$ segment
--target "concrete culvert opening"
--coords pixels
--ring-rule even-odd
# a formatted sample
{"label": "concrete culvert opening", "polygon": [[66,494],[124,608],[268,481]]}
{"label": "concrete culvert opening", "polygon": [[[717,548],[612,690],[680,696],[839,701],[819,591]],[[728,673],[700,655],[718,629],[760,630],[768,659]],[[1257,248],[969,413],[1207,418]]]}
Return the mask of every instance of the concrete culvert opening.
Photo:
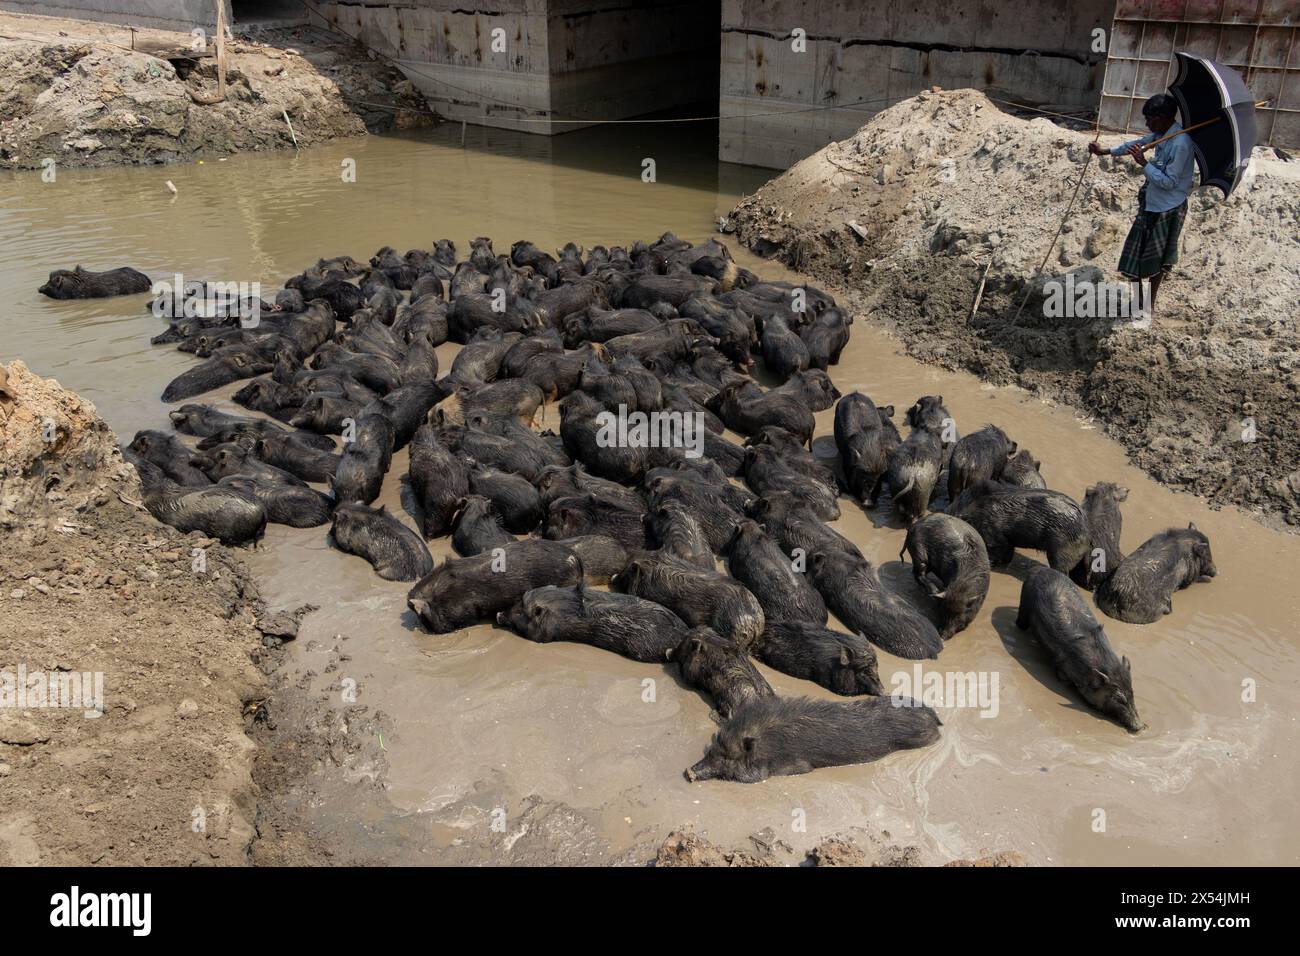
{"label": "concrete culvert opening", "polygon": [[277,27],[307,23],[307,10],[305,4],[299,0],[230,0],[230,11],[232,27],[238,29],[247,29],[260,26]]}

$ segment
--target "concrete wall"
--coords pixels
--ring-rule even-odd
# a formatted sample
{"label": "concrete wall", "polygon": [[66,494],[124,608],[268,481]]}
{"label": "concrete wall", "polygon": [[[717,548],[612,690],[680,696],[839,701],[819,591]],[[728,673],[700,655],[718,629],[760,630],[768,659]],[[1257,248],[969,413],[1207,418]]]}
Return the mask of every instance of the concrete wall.
{"label": "concrete wall", "polygon": [[[0,0],[0,9],[29,14],[100,21],[130,26],[177,30],[187,32],[197,26],[214,29],[216,20],[214,0],[38,0]],[[229,0],[226,8],[229,15]]]}
{"label": "concrete wall", "polygon": [[[1106,54],[1091,52],[1093,28],[1110,29],[1115,0],[975,0],[955,4],[949,0],[722,0],[720,159],[783,169],[835,139],[844,139],[882,108],[935,85],[946,88],[977,87],[1023,103],[1096,107]],[[791,35],[796,26],[807,32],[806,52],[793,52]]]}
{"label": "concrete wall", "polygon": [[[330,24],[396,61],[441,115],[450,119],[545,134],[579,128],[583,123],[550,124],[555,119],[624,118],[696,100],[704,87],[712,100],[717,82],[713,61],[718,27],[716,6],[699,0],[493,0],[490,12],[478,12],[465,0],[398,0],[381,4],[370,0],[331,0],[318,5]],[[493,50],[493,30],[504,29],[505,51]]]}
{"label": "concrete wall", "polygon": [[[433,109],[449,119],[536,132],[546,131],[545,123],[536,122],[550,115],[547,37],[547,0],[494,0],[488,13],[471,12],[474,5],[463,0],[408,0],[386,3],[337,1],[317,4],[331,25],[395,61],[430,102]],[[505,51],[493,51],[493,30],[504,30]]]}
{"label": "concrete wall", "polygon": [[548,43],[552,110],[557,117],[582,118],[631,117],[705,99],[712,114],[718,83],[716,55],[719,20],[717,4],[695,0],[648,3],[635,0],[552,0],[548,4]]}

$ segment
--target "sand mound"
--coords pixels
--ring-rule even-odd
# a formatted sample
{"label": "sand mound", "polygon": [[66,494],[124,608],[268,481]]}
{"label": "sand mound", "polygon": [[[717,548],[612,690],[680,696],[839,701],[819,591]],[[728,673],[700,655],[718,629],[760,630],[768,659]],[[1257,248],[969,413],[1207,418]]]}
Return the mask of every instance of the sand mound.
{"label": "sand mound", "polygon": [[[1296,306],[1300,299],[1300,163],[1285,163],[1258,149],[1245,182],[1226,202],[1215,189],[1194,192],[1183,237],[1182,261],[1160,292],[1157,326],[1145,332],[1111,319],[1061,319],[1044,314],[1041,284],[1072,272],[1077,279],[1118,281],[1115,265],[1135,209],[1140,176],[1131,160],[1094,157],[1084,176],[1075,208],[1022,313],[1018,308],[1076,188],[1090,138],[1041,119],[1028,121],[1003,113],[980,92],[964,90],[921,94],[876,115],[852,137],[808,157],[737,206],[725,226],[759,254],[779,257],[842,291],[855,305],[893,327],[911,355],[946,366],[966,368],[998,384],[1016,383],[1090,408],[1143,466],[1163,482],[1300,522],[1300,434],[1295,407],[1300,387],[1300,340]],[[985,286],[978,310],[971,311],[982,278]],[[1256,440],[1242,441],[1249,418]]]}

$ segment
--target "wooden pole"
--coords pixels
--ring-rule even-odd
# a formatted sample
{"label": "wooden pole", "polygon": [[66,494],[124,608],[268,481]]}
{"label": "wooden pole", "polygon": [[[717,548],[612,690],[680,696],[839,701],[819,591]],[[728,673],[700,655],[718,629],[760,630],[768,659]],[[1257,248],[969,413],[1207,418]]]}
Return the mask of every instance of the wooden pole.
{"label": "wooden pole", "polygon": [[226,98],[226,69],[225,46],[226,21],[225,16],[225,0],[215,0],[216,6],[216,45],[218,84],[218,102],[223,102]]}
{"label": "wooden pole", "polygon": [[1144,152],[1164,142],[1195,130],[1221,121],[1222,117],[1216,117],[1211,119],[1198,123],[1145,145],[1140,148]]}

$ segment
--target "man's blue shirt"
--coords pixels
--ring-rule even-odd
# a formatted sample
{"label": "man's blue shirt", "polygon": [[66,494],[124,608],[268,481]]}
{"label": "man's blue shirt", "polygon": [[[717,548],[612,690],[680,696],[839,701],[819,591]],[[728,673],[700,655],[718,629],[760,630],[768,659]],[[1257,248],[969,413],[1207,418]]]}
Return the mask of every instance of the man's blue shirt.
{"label": "man's blue shirt", "polygon": [[1143,169],[1146,180],[1144,211],[1156,213],[1166,212],[1183,204],[1193,188],[1195,168],[1192,146],[1188,135],[1173,136],[1183,128],[1176,121],[1164,134],[1152,133],[1112,148],[1110,154],[1118,156],[1134,145],[1142,146],[1169,136],[1174,137],[1157,145]]}

